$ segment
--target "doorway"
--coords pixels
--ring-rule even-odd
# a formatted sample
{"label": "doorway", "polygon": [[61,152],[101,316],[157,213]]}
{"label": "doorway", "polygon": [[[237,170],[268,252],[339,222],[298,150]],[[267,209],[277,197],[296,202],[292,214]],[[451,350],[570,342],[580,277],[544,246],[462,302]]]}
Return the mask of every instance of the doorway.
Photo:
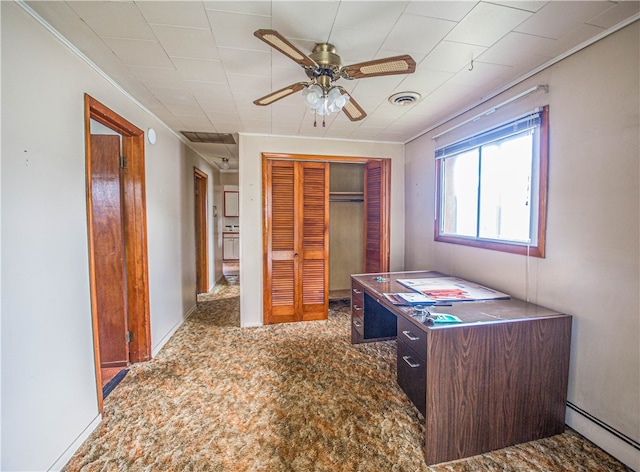
{"label": "doorway", "polygon": [[194,190],[195,212],[196,257],[196,287],[197,293],[205,293],[209,291],[208,250],[208,230],[207,207],[208,178],[207,174],[194,167]]}
{"label": "doorway", "polygon": [[[85,128],[87,207],[90,285],[97,395],[99,411],[103,413],[102,374],[109,368],[120,368],[129,364],[149,360],[151,356],[147,258],[144,147],[144,132],[90,96],[85,93]],[[92,120],[112,131],[114,135],[96,137],[91,134]]]}

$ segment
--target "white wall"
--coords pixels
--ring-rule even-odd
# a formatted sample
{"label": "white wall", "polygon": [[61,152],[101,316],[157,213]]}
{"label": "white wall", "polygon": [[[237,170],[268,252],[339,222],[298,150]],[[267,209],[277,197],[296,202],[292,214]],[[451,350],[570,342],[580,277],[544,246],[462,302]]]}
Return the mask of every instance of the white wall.
{"label": "white wall", "polygon": [[2,217],[2,369],[1,373],[2,397],[2,471],[58,469],[99,422],[94,366],[89,287],[86,204],[85,199],[84,94],[87,93],[142,129],[154,127],[158,134],[157,145],[146,145],[146,188],[152,348],[155,353],[195,304],[195,253],[193,191],[193,165],[215,177],[215,171],[175,137],[161,123],[121,93],[13,2],[1,2],[2,68],[2,183],[1,187]]}
{"label": "white wall", "polygon": [[401,270],[404,263],[404,194],[403,190],[404,178],[404,145],[395,143],[366,142],[254,135],[241,134],[239,140],[239,181],[240,203],[240,250],[241,322],[242,326],[255,326],[263,324],[262,288],[263,267],[262,240],[262,152],[340,156],[375,157],[391,158],[392,162],[391,177],[391,207],[390,266],[391,270]]}
{"label": "white wall", "polygon": [[[433,241],[434,199],[434,135],[489,108],[489,104],[477,108],[406,145],[406,236],[405,259],[407,269],[434,269],[480,282],[520,297],[573,315],[573,326],[568,401],[636,441],[640,441],[640,344],[639,303],[640,273],[639,116],[640,26],[637,22],[549,68],[491,101],[494,105],[535,85],[549,84],[549,93],[537,93],[508,106],[458,133],[482,129],[537,106],[550,104],[550,157],[546,259],[537,259]],[[640,470],[640,453],[568,408],[567,423],[636,469]]]}

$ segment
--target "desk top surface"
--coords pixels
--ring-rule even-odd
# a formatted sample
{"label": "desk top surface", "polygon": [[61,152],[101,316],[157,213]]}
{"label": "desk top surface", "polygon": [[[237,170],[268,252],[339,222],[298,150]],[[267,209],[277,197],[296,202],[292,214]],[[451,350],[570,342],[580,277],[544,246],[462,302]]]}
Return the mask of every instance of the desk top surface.
{"label": "desk top surface", "polygon": [[431,313],[444,313],[454,315],[460,319],[463,323],[441,324],[429,326],[414,315],[416,311],[414,307],[394,304],[385,297],[384,293],[393,293],[412,292],[409,288],[399,283],[397,279],[412,279],[436,277],[447,277],[447,275],[436,271],[409,271],[407,272],[393,272],[352,275],[352,279],[362,285],[376,301],[398,316],[402,316],[425,329],[445,329],[479,324],[509,322],[548,317],[571,316],[544,307],[513,298],[495,300],[473,301],[460,301],[427,306]]}

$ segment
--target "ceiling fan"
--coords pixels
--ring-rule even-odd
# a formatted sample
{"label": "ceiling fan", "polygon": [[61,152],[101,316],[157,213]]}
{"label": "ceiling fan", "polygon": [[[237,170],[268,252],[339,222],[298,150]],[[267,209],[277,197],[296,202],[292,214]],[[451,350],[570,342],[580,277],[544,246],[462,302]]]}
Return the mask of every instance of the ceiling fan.
{"label": "ceiling fan", "polygon": [[412,57],[408,55],[402,55],[373,60],[344,66],[341,58],[332,44],[326,43],[317,43],[309,56],[303,53],[277,31],[268,29],[259,29],[253,33],[258,38],[282,53],[303,67],[310,82],[298,82],[271,93],[254,101],[256,105],[265,106],[269,105],[296,92],[303,91],[307,105],[318,114],[325,115],[335,111],[342,110],[351,121],[358,121],[364,119],[367,115],[360,105],[352,98],[344,88],[333,84],[341,78],[351,80],[372,77],[401,74],[409,74],[415,72],[416,64]]}

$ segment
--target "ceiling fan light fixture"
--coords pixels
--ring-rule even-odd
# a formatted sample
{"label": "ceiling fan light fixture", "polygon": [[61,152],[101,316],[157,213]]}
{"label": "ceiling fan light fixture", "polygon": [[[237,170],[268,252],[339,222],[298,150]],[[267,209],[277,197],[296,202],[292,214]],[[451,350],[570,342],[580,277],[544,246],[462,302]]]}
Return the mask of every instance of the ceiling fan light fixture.
{"label": "ceiling fan light fixture", "polygon": [[303,90],[303,96],[307,105],[312,109],[316,109],[317,107],[321,106],[320,102],[323,97],[324,93],[321,87],[317,84],[313,84]]}
{"label": "ceiling fan light fixture", "polygon": [[347,104],[349,97],[348,95],[343,95],[339,87],[335,86],[331,86],[326,92],[319,84],[312,84],[303,91],[303,96],[307,105],[311,111],[322,116],[341,111],[343,107]]}
{"label": "ceiling fan light fixture", "polygon": [[[399,74],[410,74],[415,72],[416,64],[412,57],[408,54],[382,58],[343,66],[343,62],[334,45],[327,43],[317,43],[309,56],[302,52],[287,39],[275,30],[269,29],[260,29],[253,32],[256,37],[302,66],[310,82],[305,83],[300,82],[271,93],[252,102],[260,106],[265,106],[301,90],[304,101],[315,116],[319,115],[324,116],[342,110],[350,121],[358,121],[367,117],[366,113],[349,93],[339,86],[335,86],[334,82],[342,78],[348,80]],[[318,125],[314,118],[314,127]],[[323,128],[326,123],[323,117]]]}

